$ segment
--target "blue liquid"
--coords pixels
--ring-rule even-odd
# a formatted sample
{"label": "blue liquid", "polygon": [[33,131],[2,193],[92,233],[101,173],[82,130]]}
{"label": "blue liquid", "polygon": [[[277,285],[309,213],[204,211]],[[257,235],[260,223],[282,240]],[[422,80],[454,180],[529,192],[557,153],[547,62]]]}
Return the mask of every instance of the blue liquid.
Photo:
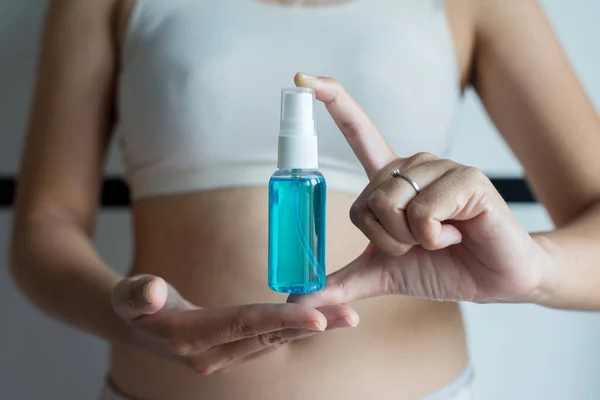
{"label": "blue liquid", "polygon": [[321,290],[325,285],[326,276],[325,257],[325,236],[326,182],[321,173],[316,170],[295,170],[277,170],[269,182],[269,256],[268,285],[274,291],[286,293],[309,293]]}

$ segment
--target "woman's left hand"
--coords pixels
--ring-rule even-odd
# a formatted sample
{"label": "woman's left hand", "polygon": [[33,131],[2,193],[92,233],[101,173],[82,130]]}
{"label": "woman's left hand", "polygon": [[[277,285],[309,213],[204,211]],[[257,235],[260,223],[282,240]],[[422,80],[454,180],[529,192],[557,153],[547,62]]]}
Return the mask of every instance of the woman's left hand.
{"label": "woman's left hand", "polygon": [[[350,212],[351,220],[371,241],[364,253],[348,265],[329,276],[325,290],[311,295],[291,296],[289,301],[298,302],[318,307],[327,304],[338,304],[386,294],[400,294],[443,301],[503,302],[533,301],[544,282],[550,258],[548,254],[518,222],[488,178],[478,170],[422,152],[408,158],[397,158],[369,118],[360,107],[335,80],[298,74],[296,80],[297,85],[315,88],[319,100],[323,101],[368,174],[370,182],[355,202]],[[394,177],[392,173],[396,169],[416,182],[418,191],[403,177]]]}

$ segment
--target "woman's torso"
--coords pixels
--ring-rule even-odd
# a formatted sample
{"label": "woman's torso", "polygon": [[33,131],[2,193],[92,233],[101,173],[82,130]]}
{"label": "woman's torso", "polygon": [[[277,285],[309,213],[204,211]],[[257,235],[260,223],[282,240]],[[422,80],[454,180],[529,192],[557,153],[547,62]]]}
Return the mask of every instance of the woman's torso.
{"label": "woman's torso", "polygon": [[[445,17],[439,1],[356,0],[345,4],[297,9],[255,3],[250,0],[173,0],[139,0],[134,4],[123,44],[116,133],[124,151],[127,178],[132,188],[135,243],[134,273],[152,273],[167,279],[191,302],[206,307],[286,300],[284,295],[273,293],[267,288],[267,202],[266,183],[276,164],[279,93],[298,70],[337,77],[363,106],[401,157],[424,150],[442,155],[449,141],[447,132],[458,96],[460,78]],[[111,376],[118,388],[131,397],[142,399],[185,399],[366,398],[416,398],[447,384],[461,373],[467,362],[462,322],[457,305],[387,296],[355,304],[362,320],[359,328],[328,332],[286,347],[223,374],[200,378],[184,367],[122,345],[113,346]],[[327,209],[327,265],[329,273],[349,262],[366,247],[366,238],[349,222],[348,211],[364,180],[357,161],[323,108],[317,115],[321,166],[330,186]]]}

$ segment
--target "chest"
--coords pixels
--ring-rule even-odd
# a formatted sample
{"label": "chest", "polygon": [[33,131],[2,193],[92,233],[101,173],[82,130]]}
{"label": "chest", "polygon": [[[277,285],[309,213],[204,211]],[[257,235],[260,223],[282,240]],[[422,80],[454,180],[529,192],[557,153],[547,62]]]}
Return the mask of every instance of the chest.
{"label": "chest", "polygon": [[[288,8],[242,0],[215,2],[192,1],[164,2],[156,0],[140,0],[132,14],[124,51],[123,92],[135,97],[137,112],[144,114],[139,130],[173,132],[187,138],[181,145],[205,149],[207,155],[222,152],[222,141],[215,138],[231,138],[248,150],[260,150],[269,157],[276,155],[276,137],[278,129],[281,87],[293,86],[292,78],[297,71],[337,78],[369,114],[399,155],[409,155],[419,151],[443,153],[447,140],[447,132],[458,99],[459,81],[450,34],[443,9],[433,5],[416,7],[416,2],[375,1],[376,7],[357,0],[340,6],[308,8]],[[317,109],[317,125],[321,158],[356,164],[354,157],[323,106]]]}

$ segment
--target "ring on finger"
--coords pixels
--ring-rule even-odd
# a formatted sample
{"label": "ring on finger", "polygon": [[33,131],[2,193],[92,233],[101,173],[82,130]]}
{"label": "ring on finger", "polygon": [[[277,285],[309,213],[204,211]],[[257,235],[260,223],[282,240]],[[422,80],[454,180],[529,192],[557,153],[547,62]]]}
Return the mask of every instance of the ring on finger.
{"label": "ring on finger", "polygon": [[408,182],[413,188],[418,194],[420,192],[420,188],[416,181],[407,175],[403,173],[398,169],[394,169],[391,173],[392,177],[397,178],[401,178]]}

